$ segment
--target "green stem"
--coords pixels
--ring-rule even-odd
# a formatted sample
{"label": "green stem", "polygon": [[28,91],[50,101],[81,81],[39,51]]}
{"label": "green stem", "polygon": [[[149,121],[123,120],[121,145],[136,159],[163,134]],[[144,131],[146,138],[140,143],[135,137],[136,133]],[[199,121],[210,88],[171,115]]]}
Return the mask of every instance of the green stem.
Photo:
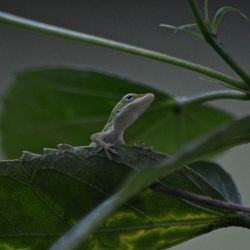
{"label": "green stem", "polygon": [[175,100],[178,105],[183,105],[198,104],[210,101],[226,99],[246,100],[250,100],[250,95],[248,94],[243,93],[239,91],[233,90],[218,90],[216,91],[212,91],[195,95],[193,96],[185,97],[187,96],[180,97],[176,97]]}
{"label": "green stem", "polygon": [[191,70],[221,81],[231,86],[241,89],[246,89],[244,82],[237,79],[228,75],[207,67],[185,60],[164,54],[150,50],[146,49],[107,39],[98,37],[93,35],[90,35],[75,31],[63,28],[24,18],[20,17],[0,11],[0,22],[6,24],[39,32],[45,33],[51,35],[65,38],[71,40],[75,40],[84,43],[91,44],[99,46],[113,49],[135,55],[174,65],[183,68]]}
{"label": "green stem", "polygon": [[209,31],[206,24],[204,22],[201,15],[196,3],[195,0],[188,0],[192,11],[194,16],[196,20],[196,22],[204,38],[207,42],[217,53],[238,75],[242,78],[246,85],[248,85],[248,89],[250,86],[250,76],[229,54],[223,50],[222,45],[216,36]]}
{"label": "green stem", "polygon": [[229,211],[237,213],[237,215],[230,217],[226,217],[222,224],[224,227],[227,226],[238,226],[250,229],[250,208],[249,206],[245,206],[241,204],[217,199],[202,195],[184,190],[177,189],[166,185],[164,185],[158,182],[156,182],[150,186],[153,191],[164,194],[168,196],[172,196],[181,199],[199,204],[203,206],[212,206],[210,207],[225,209]]}
{"label": "green stem", "polygon": [[209,15],[208,4],[208,0],[204,0],[204,16],[206,24],[209,25],[210,21],[209,20]]}

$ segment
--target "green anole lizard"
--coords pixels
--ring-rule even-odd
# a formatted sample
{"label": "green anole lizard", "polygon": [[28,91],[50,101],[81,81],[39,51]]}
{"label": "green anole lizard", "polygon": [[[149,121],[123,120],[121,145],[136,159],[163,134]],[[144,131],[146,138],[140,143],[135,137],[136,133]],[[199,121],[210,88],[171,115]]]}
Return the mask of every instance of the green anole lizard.
{"label": "green anole lizard", "polygon": [[114,145],[125,144],[123,137],[125,130],[139,118],[148,108],[154,99],[154,94],[150,93],[142,94],[131,93],[124,96],[116,105],[113,109],[107,123],[104,127],[102,131],[91,135],[92,142],[89,146],[98,147],[97,151],[104,150],[108,158],[112,160],[111,153],[115,154],[117,153],[113,148]]}

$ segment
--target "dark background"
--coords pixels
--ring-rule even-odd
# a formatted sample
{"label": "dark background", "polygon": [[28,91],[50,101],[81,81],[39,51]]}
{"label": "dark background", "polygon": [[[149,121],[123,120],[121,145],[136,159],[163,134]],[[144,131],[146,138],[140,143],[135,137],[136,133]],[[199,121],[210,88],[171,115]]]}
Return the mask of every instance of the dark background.
{"label": "dark background", "polygon": [[[175,34],[164,28],[158,27],[161,22],[175,25],[179,25],[194,22],[186,0],[135,0],[124,1],[112,0],[88,0],[74,1],[45,0],[41,1],[31,0],[0,0],[0,10],[14,14],[83,32],[139,46],[191,60],[233,75],[231,71],[211,49],[200,40],[180,32]],[[173,66],[144,59],[111,50],[83,44],[11,27],[0,25],[0,91],[4,92],[16,72],[32,67],[52,65],[73,65],[99,68],[158,88],[168,93],[179,95],[188,95],[214,89],[222,88],[219,84],[201,80],[200,75]],[[230,13],[223,20],[219,30],[219,34],[225,45],[241,65],[250,69],[250,23],[238,15]],[[202,249],[217,250],[221,249],[236,250],[249,249],[250,242],[249,231],[237,228],[230,228],[213,232],[197,238],[174,248],[175,250]],[[250,151],[249,145],[237,147],[216,160],[228,171],[232,174],[242,193],[244,203],[250,204],[250,169],[248,156]],[[244,102],[228,101],[220,101],[213,104],[233,113],[237,118],[250,113],[250,105]],[[210,0],[210,9],[212,14],[218,8],[224,5],[231,5],[242,10],[246,15],[250,16],[250,1],[242,1]],[[198,0],[200,4],[204,1]]]}

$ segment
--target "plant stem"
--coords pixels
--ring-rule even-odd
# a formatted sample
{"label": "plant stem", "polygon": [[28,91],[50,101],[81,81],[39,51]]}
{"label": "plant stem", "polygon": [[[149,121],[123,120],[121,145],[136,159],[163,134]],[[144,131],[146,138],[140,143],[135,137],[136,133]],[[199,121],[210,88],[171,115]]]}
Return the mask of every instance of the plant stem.
{"label": "plant stem", "polygon": [[63,28],[24,18],[20,17],[0,11],[0,22],[6,24],[35,31],[40,32],[59,37],[62,37],[71,40],[75,40],[83,43],[95,45],[102,47],[110,48],[116,50],[139,56],[174,65],[183,68],[191,70],[221,81],[231,86],[241,89],[246,89],[244,82],[237,79],[228,75],[215,70],[192,62],[168,55],[150,50],[107,39],[96,36],[83,33]]}
{"label": "plant stem", "polygon": [[198,194],[183,190],[179,190],[159,183],[154,183],[151,187],[154,191],[162,193],[168,195],[176,197],[189,201],[201,204],[225,209],[236,212],[240,212],[249,213],[250,215],[250,207],[244,206],[240,204],[231,202],[228,202],[221,200],[216,199]]}
{"label": "plant stem", "polygon": [[209,15],[208,4],[208,0],[204,0],[204,16],[206,24],[209,25],[210,21],[209,23]]}
{"label": "plant stem", "polygon": [[204,22],[201,15],[196,3],[195,0],[188,0],[192,11],[194,16],[196,20],[196,22],[204,38],[207,42],[217,53],[243,80],[248,87],[249,89],[250,85],[250,75],[232,58],[228,53],[223,50],[222,45],[218,39],[216,35],[212,34],[208,29],[206,24]]}
{"label": "plant stem", "polygon": [[192,96],[185,97],[187,96],[176,97],[175,100],[178,105],[185,105],[198,104],[210,101],[226,99],[246,100],[250,100],[250,95],[248,94],[243,93],[239,91],[233,90],[219,90],[215,91],[212,91],[200,94]]}

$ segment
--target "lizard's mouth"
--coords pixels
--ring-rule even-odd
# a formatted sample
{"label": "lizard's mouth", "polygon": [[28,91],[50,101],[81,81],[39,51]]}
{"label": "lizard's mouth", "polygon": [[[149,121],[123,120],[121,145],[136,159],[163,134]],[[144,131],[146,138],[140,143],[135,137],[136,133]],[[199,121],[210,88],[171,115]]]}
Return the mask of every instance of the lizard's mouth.
{"label": "lizard's mouth", "polygon": [[155,97],[153,93],[150,93],[146,94],[143,96],[137,99],[140,100],[148,104],[147,109],[149,107],[152,102],[153,102]]}
{"label": "lizard's mouth", "polygon": [[153,93],[148,93],[138,98],[133,102],[128,105],[127,105],[126,109],[127,107],[131,112],[139,114],[138,115],[137,119],[138,118],[145,112],[154,100],[155,97]]}

